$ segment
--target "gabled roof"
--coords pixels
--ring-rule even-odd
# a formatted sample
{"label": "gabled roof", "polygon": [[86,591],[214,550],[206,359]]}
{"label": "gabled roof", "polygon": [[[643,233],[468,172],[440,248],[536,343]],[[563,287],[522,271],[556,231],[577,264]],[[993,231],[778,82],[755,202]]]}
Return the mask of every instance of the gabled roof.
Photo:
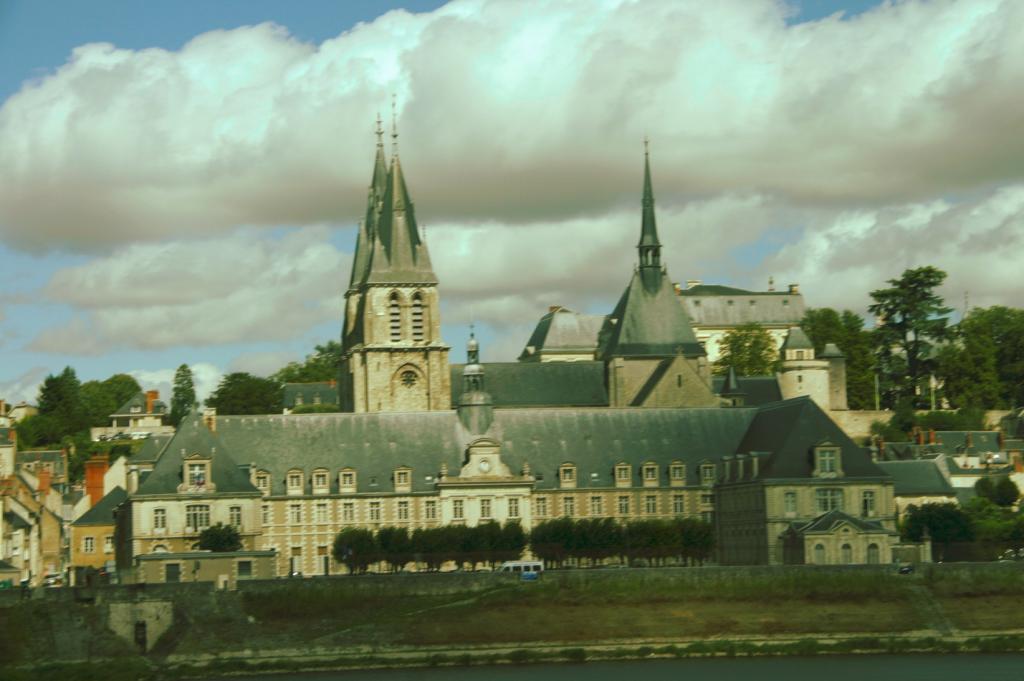
{"label": "gabled roof", "polygon": [[615,357],[665,357],[682,354],[688,357],[700,357],[706,354],[702,346],[698,343],[688,316],[678,301],[672,284],[662,269],[642,266],[634,272],[630,282],[615,308],[605,321],[599,336],[599,358],[604,359]]}
{"label": "gabled roof", "polygon": [[[757,406],[782,401],[782,395],[776,376],[737,376],[737,383],[744,396],[744,406]],[[725,376],[712,376],[712,389],[717,395],[724,395]]]}
{"label": "gabled roof", "polygon": [[138,451],[130,457],[131,463],[136,464],[154,463],[165,450],[172,439],[174,435],[162,434],[152,434],[143,441]]}
{"label": "gabled roof", "polygon": [[71,524],[75,526],[92,525],[110,525],[114,524],[114,511],[119,506],[128,498],[126,491],[122,488],[118,486],[113,489],[107,494],[94,506]]}
{"label": "gabled roof", "polygon": [[810,533],[830,533],[843,524],[848,524],[861,532],[875,533],[896,534],[896,532],[887,529],[876,521],[870,521],[855,517],[838,510],[832,510],[804,524],[795,524],[791,527],[797,532],[805,534]]}
{"label": "gabled roof", "polygon": [[[251,483],[247,472],[240,468],[220,439],[205,426],[198,411],[194,411],[183,419],[171,441],[167,445],[148,477],[139,484],[137,496],[177,493],[178,487],[182,482],[184,458],[197,453],[211,458],[210,478],[218,494],[258,494],[258,490]],[[249,453],[242,450],[239,454],[248,457]]]}
{"label": "gabled roof", "polygon": [[[577,362],[498,362],[482,364],[487,386],[495,407],[575,407],[606,406],[609,402],[604,381],[605,363],[594,361]],[[451,386],[461,386],[463,365],[453,363],[450,367]],[[452,407],[457,404],[460,390],[452,389]]]}
{"label": "gabled roof", "polygon": [[[124,416],[137,415],[145,413],[147,402],[145,393],[140,391],[131,397],[114,412],[111,416]],[[153,414],[161,414],[167,411],[166,404],[162,401],[158,399],[153,402]],[[132,407],[139,407],[140,411],[132,413]]]}
{"label": "gabled roof", "polygon": [[894,461],[883,461],[875,464],[893,478],[895,494],[899,496],[955,496],[955,491],[950,483],[942,473],[936,460],[931,459]]}
{"label": "gabled roof", "polygon": [[30,530],[32,526],[24,519],[19,515],[11,511],[6,511],[3,515],[3,519],[7,525],[15,529],[26,530]]}
{"label": "gabled roof", "polygon": [[760,407],[736,451],[743,453],[754,452],[770,452],[768,459],[760,468],[760,477],[767,479],[809,478],[814,470],[813,449],[825,441],[841,450],[841,468],[845,477],[888,478],[887,473],[873,463],[867,450],[854,443],[809,396],[802,396]]}
{"label": "gabled roof", "polygon": [[556,307],[541,317],[520,356],[521,361],[545,353],[561,353],[570,354],[593,353],[597,348],[598,336],[606,316],[578,313],[563,307]]}

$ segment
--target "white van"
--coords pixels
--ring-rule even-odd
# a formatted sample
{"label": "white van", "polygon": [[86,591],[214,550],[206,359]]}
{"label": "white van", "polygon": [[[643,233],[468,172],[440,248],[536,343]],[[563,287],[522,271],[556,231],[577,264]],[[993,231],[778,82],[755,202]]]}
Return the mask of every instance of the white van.
{"label": "white van", "polygon": [[543,562],[539,561],[507,561],[502,563],[499,569],[500,572],[527,573],[537,574],[542,573],[544,569]]}

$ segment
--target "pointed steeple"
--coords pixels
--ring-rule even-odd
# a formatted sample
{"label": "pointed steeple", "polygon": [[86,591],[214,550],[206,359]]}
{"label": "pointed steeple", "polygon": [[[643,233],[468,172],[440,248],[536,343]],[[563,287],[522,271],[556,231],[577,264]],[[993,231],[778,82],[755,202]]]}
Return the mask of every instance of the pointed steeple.
{"label": "pointed steeple", "polygon": [[382,122],[378,113],[376,126],[377,144],[375,163],[368,192],[366,215],[359,226],[349,289],[353,289],[366,280],[374,247],[377,227],[387,185],[388,170],[384,151]]}
{"label": "pointed steeple", "polygon": [[405,283],[409,284],[424,283],[437,284],[437,279],[433,271],[426,245],[422,240],[415,217],[414,205],[409,194],[399,157],[395,155],[392,160],[375,235],[375,246],[367,279],[367,283]]}
{"label": "pointed steeple", "polygon": [[728,371],[725,381],[719,394],[723,398],[727,400],[730,406],[738,407],[743,406],[746,395],[745,391],[741,388],[733,365],[730,365]]}
{"label": "pointed steeple", "polygon": [[641,268],[651,267],[660,268],[660,256],[661,246],[657,233],[649,158],[648,141],[645,137],[644,144],[645,148],[644,155],[644,180],[642,204],[642,219],[641,236],[638,244],[639,260]]}

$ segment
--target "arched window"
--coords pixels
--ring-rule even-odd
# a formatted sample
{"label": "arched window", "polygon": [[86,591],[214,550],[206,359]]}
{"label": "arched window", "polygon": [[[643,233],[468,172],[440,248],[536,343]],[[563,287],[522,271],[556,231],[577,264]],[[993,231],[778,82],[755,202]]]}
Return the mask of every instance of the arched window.
{"label": "arched window", "polygon": [[877,544],[872,543],[868,545],[867,550],[867,563],[872,564],[880,564],[880,559],[879,548]]}
{"label": "arched window", "polygon": [[401,340],[401,312],[398,294],[392,293],[389,300],[390,341],[395,342]]}
{"label": "arched window", "polygon": [[422,297],[420,293],[416,293],[413,299],[412,306],[412,335],[414,341],[420,341],[424,340],[424,307]]}
{"label": "arched window", "polygon": [[825,549],[824,545],[819,543],[815,545],[814,550],[814,563],[820,565],[825,564]]}
{"label": "arched window", "polygon": [[852,548],[850,544],[843,544],[841,548],[841,560],[843,564],[852,564],[853,562]]}

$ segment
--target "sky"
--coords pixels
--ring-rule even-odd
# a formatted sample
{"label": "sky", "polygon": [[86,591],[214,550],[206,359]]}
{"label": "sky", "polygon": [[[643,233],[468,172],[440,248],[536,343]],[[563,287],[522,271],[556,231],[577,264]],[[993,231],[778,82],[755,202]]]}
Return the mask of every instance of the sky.
{"label": "sky", "polygon": [[173,372],[182,362],[193,366],[201,398],[230,370],[266,375],[340,334],[343,295],[372,167],[377,113],[389,123],[394,96],[399,152],[441,288],[443,336],[460,362],[469,325],[475,323],[485,361],[514,360],[537,320],[553,304],[595,314],[609,311],[630,277],[639,232],[643,139],[649,136],[659,229],[670,276],[761,290],[798,282],[808,306],[848,308],[865,315],[870,293],[911,266],[936,265],[950,274],[941,292],[953,307],[1020,304],[1024,238],[1024,4],[1016,0],[914,0],[883,2],[828,0],[622,0],[284,3],[255,0],[102,1],[0,0],[0,399],[35,402],[40,380],[70,364],[84,381],[125,371],[168,396]]}

